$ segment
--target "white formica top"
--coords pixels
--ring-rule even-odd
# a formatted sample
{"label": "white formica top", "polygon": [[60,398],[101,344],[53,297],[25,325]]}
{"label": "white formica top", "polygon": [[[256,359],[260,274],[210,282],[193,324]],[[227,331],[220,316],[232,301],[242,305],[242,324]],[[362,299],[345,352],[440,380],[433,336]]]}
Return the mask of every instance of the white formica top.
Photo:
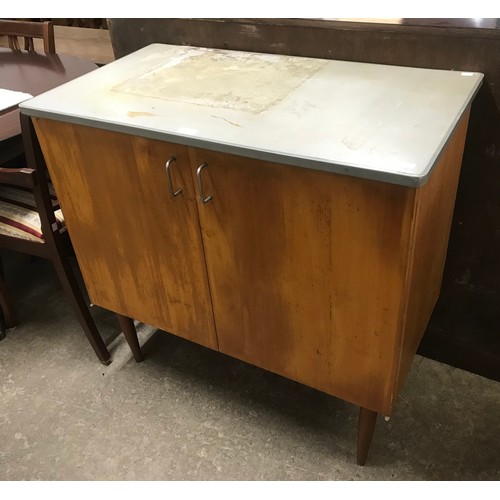
{"label": "white formica top", "polygon": [[27,101],[20,105],[24,114],[81,124],[307,168],[329,171],[411,186],[424,183],[453,130],[481,84],[483,74],[474,72],[434,70],[192,47],[154,44]]}

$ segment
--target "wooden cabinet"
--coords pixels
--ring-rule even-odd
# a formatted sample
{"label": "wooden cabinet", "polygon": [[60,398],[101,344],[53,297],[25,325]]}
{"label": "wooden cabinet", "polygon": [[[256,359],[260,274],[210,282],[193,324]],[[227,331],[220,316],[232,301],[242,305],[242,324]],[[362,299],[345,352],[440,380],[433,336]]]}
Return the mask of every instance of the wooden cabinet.
{"label": "wooden cabinet", "polygon": [[[404,380],[438,295],[467,121],[465,116],[450,142],[431,181],[419,189],[273,163],[45,119],[33,120],[64,212],[91,299],[100,306],[147,323],[379,413],[390,415],[398,388]],[[175,156],[169,173],[173,189],[169,189],[166,161]],[[204,192],[205,203],[200,197],[199,182]]]}
{"label": "wooden cabinet", "polygon": [[474,72],[447,72],[352,63],[154,44],[67,85],[22,104],[23,112],[31,116],[60,201],[92,302],[130,318],[134,318],[359,405],[358,464],[365,461],[377,414],[390,415],[438,296],[451,221],[471,101],[483,78]]}

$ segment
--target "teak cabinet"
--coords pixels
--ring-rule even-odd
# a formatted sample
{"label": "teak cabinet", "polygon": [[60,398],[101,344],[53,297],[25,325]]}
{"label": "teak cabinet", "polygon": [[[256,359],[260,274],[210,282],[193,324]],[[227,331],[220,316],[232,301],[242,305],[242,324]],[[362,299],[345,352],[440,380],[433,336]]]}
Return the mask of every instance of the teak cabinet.
{"label": "teak cabinet", "polygon": [[442,152],[428,182],[417,188],[254,159],[45,118],[32,118],[61,205],[90,297],[95,304],[162,329],[361,406],[358,461],[364,464],[377,413],[390,414],[438,295],[445,256],[469,112],[465,113]]}
{"label": "teak cabinet", "polygon": [[62,208],[92,302],[117,313],[136,360],[141,357],[132,319],[136,319],[302,383],[360,406],[358,433],[358,463],[364,465],[378,414],[390,415],[439,293],[471,102],[482,83],[483,74],[465,70],[446,71],[196,47],[152,44],[82,77],[20,104],[23,115],[31,117]]}

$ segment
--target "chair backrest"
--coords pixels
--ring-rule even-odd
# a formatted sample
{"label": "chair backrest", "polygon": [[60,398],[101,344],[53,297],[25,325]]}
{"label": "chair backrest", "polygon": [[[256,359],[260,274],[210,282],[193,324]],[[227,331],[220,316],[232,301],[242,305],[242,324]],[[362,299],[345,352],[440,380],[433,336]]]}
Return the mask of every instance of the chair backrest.
{"label": "chair backrest", "polygon": [[33,38],[39,38],[43,39],[44,49],[45,53],[55,53],[54,24],[50,21],[41,22],[21,21],[8,20],[0,19],[0,35],[7,35],[9,42],[9,47],[13,50],[20,50],[18,37],[24,37],[25,41],[24,46],[24,50],[31,51],[35,51]]}

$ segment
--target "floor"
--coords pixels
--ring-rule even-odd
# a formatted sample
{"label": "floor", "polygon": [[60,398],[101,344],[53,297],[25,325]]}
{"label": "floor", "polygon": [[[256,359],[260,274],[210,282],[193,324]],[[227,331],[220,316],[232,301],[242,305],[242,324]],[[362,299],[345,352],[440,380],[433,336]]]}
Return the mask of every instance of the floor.
{"label": "floor", "polygon": [[139,364],[133,360],[112,314],[93,307],[93,314],[113,354],[113,363],[107,367],[99,364],[72,313],[49,262],[38,260],[8,267],[6,281],[17,306],[20,323],[0,344],[0,480],[437,480],[499,480],[500,392],[499,383],[417,356],[390,422],[379,418],[367,465],[361,468],[355,464],[357,409],[352,405],[147,326],[139,324],[139,334],[146,360]]}

